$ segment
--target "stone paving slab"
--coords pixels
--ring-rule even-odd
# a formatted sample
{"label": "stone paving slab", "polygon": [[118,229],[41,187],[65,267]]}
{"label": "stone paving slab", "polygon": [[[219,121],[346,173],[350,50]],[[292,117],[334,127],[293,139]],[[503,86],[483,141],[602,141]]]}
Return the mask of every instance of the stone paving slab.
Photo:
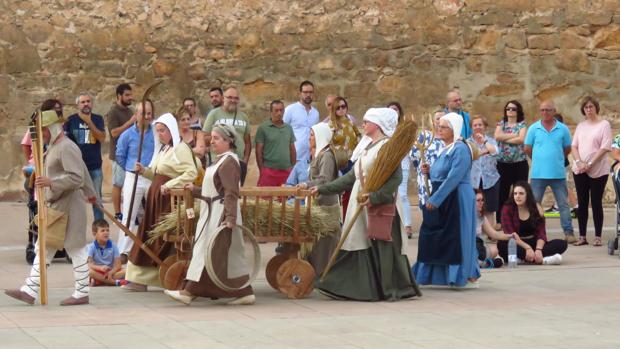
{"label": "stone paving slab", "polygon": [[[258,304],[251,306],[228,306],[222,301],[198,300],[188,307],[171,301],[157,289],[144,293],[132,293],[113,287],[91,288],[91,305],[62,308],[57,303],[71,293],[72,277],[70,265],[63,261],[55,262],[49,270],[50,285],[49,306],[25,306],[0,293],[0,348],[113,348],[126,347],[157,348],[409,348],[612,348],[620,348],[620,258],[607,255],[605,247],[570,247],[565,256],[561,266],[520,266],[515,269],[482,270],[480,290],[458,290],[423,287],[423,298],[395,302],[348,302],[328,300],[316,292],[306,299],[290,300],[271,289],[261,274],[254,284]],[[0,218],[9,223],[0,232],[0,289],[19,287],[29,269],[24,260],[23,246],[25,241],[22,231],[25,213],[21,205],[0,202]],[[264,262],[273,254],[274,244],[265,244],[261,246]],[[558,237],[559,220],[548,219],[552,237]],[[413,261],[417,247],[417,239],[408,240]],[[414,221],[419,220],[419,213],[413,210]],[[607,229],[604,238],[611,236],[612,232]]]}

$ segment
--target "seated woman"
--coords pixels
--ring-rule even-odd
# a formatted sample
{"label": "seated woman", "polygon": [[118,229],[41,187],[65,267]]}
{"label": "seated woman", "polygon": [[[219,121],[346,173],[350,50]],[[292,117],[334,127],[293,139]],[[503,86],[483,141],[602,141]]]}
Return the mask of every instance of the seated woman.
{"label": "seated woman", "polygon": [[[151,180],[151,184],[147,196],[144,216],[137,233],[138,238],[145,242],[148,238],[149,232],[153,230],[161,217],[171,211],[170,189],[183,186],[194,181],[198,174],[193,151],[186,145],[181,143],[178,126],[175,118],[171,113],[166,113],[154,121],[155,132],[155,144],[153,157],[148,167],[136,162],[136,173]],[[142,250],[138,244],[134,244],[129,255],[129,261],[127,266],[126,279],[131,282],[121,288],[133,291],[146,291],[148,285],[161,287],[158,267],[154,260]],[[160,238],[148,246],[163,260],[172,252],[172,244]]]}
{"label": "seated woman", "polygon": [[476,210],[477,214],[476,218],[476,246],[478,253],[478,259],[480,267],[491,268],[499,268],[505,263],[501,256],[500,258],[497,246],[492,244],[486,245],[483,239],[483,235],[487,235],[488,238],[498,241],[506,241],[510,239],[511,235],[501,233],[495,230],[491,225],[485,214],[486,212],[484,194],[482,190],[478,189],[476,191]]}
{"label": "seated woman", "polygon": [[[526,181],[519,181],[514,185],[511,197],[504,205],[502,211],[502,228],[505,234],[510,234],[515,237],[517,244],[517,257],[526,262],[534,264],[540,264],[557,265],[562,262],[562,258],[561,254],[565,252],[567,248],[567,242],[558,238],[547,242],[544,213],[542,207],[535,202],[531,187]],[[497,246],[500,255],[506,261],[508,257],[508,241],[498,241]]]}
{"label": "seated woman", "polygon": [[[309,177],[309,181],[298,185],[299,188],[304,189],[325,184],[335,180],[338,176],[338,172],[335,155],[329,145],[332,139],[333,132],[329,125],[325,123],[319,123],[311,127],[310,138],[310,144],[312,160],[310,166]],[[318,276],[322,274],[327,263],[337,244],[339,236],[337,235],[325,236],[318,240],[314,245],[312,251],[308,257],[308,261],[314,268]],[[316,201],[318,205],[328,209],[331,214],[335,217],[341,217],[338,194],[319,194]]]}
{"label": "seated woman", "polygon": [[[407,238],[402,236],[400,218],[396,212],[391,228],[391,241],[387,241],[369,238],[366,210],[362,210],[361,213],[353,223],[352,228],[337,256],[332,268],[316,286],[321,293],[335,299],[346,299],[362,301],[398,300],[421,295],[409,270],[409,262],[403,248],[403,240],[406,246]],[[397,124],[397,112],[388,108],[371,108],[365,113],[363,125],[365,135],[369,137],[369,142],[364,145],[359,157],[351,171],[336,180],[312,189],[313,194],[327,195],[340,193],[351,188],[351,199],[348,204],[344,225],[348,226],[359,206],[370,206],[394,203],[394,196],[402,179],[400,167],[395,170],[387,181],[375,192],[363,193],[362,181],[369,173],[382,147],[393,134]]]}
{"label": "seated woman", "polygon": [[[233,291],[229,291],[219,288],[208,273],[205,267],[205,256],[207,252],[215,254],[224,262],[220,265],[214,267],[220,278],[226,278],[226,282],[240,285],[247,282],[249,274],[243,261],[244,250],[242,232],[235,226],[242,225],[242,220],[239,202],[239,194],[241,170],[238,157],[235,152],[235,145],[236,131],[232,126],[224,124],[215,124],[211,133],[211,148],[216,155],[214,162],[207,169],[201,189],[190,184],[185,187],[192,190],[195,196],[211,204],[202,204],[197,229],[192,256],[187,273],[186,280],[181,290],[165,290],[164,293],[173,299],[188,305],[197,297],[205,297],[213,299],[224,298],[234,298],[227,304],[232,305],[249,305],[254,304],[255,298],[252,287],[248,286]],[[224,237],[215,244],[212,250],[206,251],[208,238],[222,225],[226,228],[220,233]]]}

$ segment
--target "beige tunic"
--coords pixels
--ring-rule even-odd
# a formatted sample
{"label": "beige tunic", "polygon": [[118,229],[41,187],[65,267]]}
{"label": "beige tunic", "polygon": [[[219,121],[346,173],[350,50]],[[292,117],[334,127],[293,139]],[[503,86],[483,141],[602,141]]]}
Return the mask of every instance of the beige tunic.
{"label": "beige tunic", "polygon": [[[191,183],[195,180],[198,174],[198,170],[194,162],[194,154],[188,146],[180,142],[178,145],[171,149],[169,148],[162,151],[157,154],[149,167],[147,167],[142,175],[147,178],[152,180],[155,174],[160,174],[172,178],[163,185],[168,188],[181,187],[185,184]],[[198,165],[200,160],[196,159]]]}
{"label": "beige tunic", "polygon": [[52,208],[64,212],[68,215],[68,222],[65,240],[65,249],[83,248],[87,242],[87,204],[87,197],[92,197],[96,195],[88,170],[82,159],[82,155],[77,145],[64,136],[59,142],[50,146],[45,157],[46,176],[51,178],[52,182],[51,188],[45,188],[46,203]]}

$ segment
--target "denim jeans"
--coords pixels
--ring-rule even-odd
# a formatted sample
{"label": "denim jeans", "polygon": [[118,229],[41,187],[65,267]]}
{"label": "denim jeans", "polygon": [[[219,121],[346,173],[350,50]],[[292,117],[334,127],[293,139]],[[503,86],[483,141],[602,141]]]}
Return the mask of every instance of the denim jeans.
{"label": "denim jeans", "polygon": [[[89,170],[90,177],[93,183],[94,189],[97,196],[98,201],[100,201],[102,197],[102,189],[103,173],[101,168],[97,168],[99,169]],[[95,220],[104,218],[103,212],[93,204],[93,215]]]}
{"label": "denim jeans", "polygon": [[565,234],[573,234],[572,219],[567,197],[568,197],[567,185],[565,179],[531,179],[531,185],[534,197],[537,202],[541,202],[546,189],[548,186],[552,189],[560,214],[560,223]]}

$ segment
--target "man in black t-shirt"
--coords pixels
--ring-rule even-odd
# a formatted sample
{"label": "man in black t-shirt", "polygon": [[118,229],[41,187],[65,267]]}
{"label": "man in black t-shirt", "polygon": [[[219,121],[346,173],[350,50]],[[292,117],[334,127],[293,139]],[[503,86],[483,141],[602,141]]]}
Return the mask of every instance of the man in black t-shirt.
{"label": "man in black t-shirt", "polygon": [[[75,142],[81,151],[83,160],[88,170],[98,196],[99,201],[101,198],[101,190],[103,178],[102,167],[101,145],[105,140],[105,126],[103,116],[92,113],[93,99],[88,93],[80,93],[76,99],[76,104],[79,112],[68,117],[64,125],[64,131],[68,138]],[[93,205],[93,212],[95,220],[104,218],[102,212],[97,207]]]}

